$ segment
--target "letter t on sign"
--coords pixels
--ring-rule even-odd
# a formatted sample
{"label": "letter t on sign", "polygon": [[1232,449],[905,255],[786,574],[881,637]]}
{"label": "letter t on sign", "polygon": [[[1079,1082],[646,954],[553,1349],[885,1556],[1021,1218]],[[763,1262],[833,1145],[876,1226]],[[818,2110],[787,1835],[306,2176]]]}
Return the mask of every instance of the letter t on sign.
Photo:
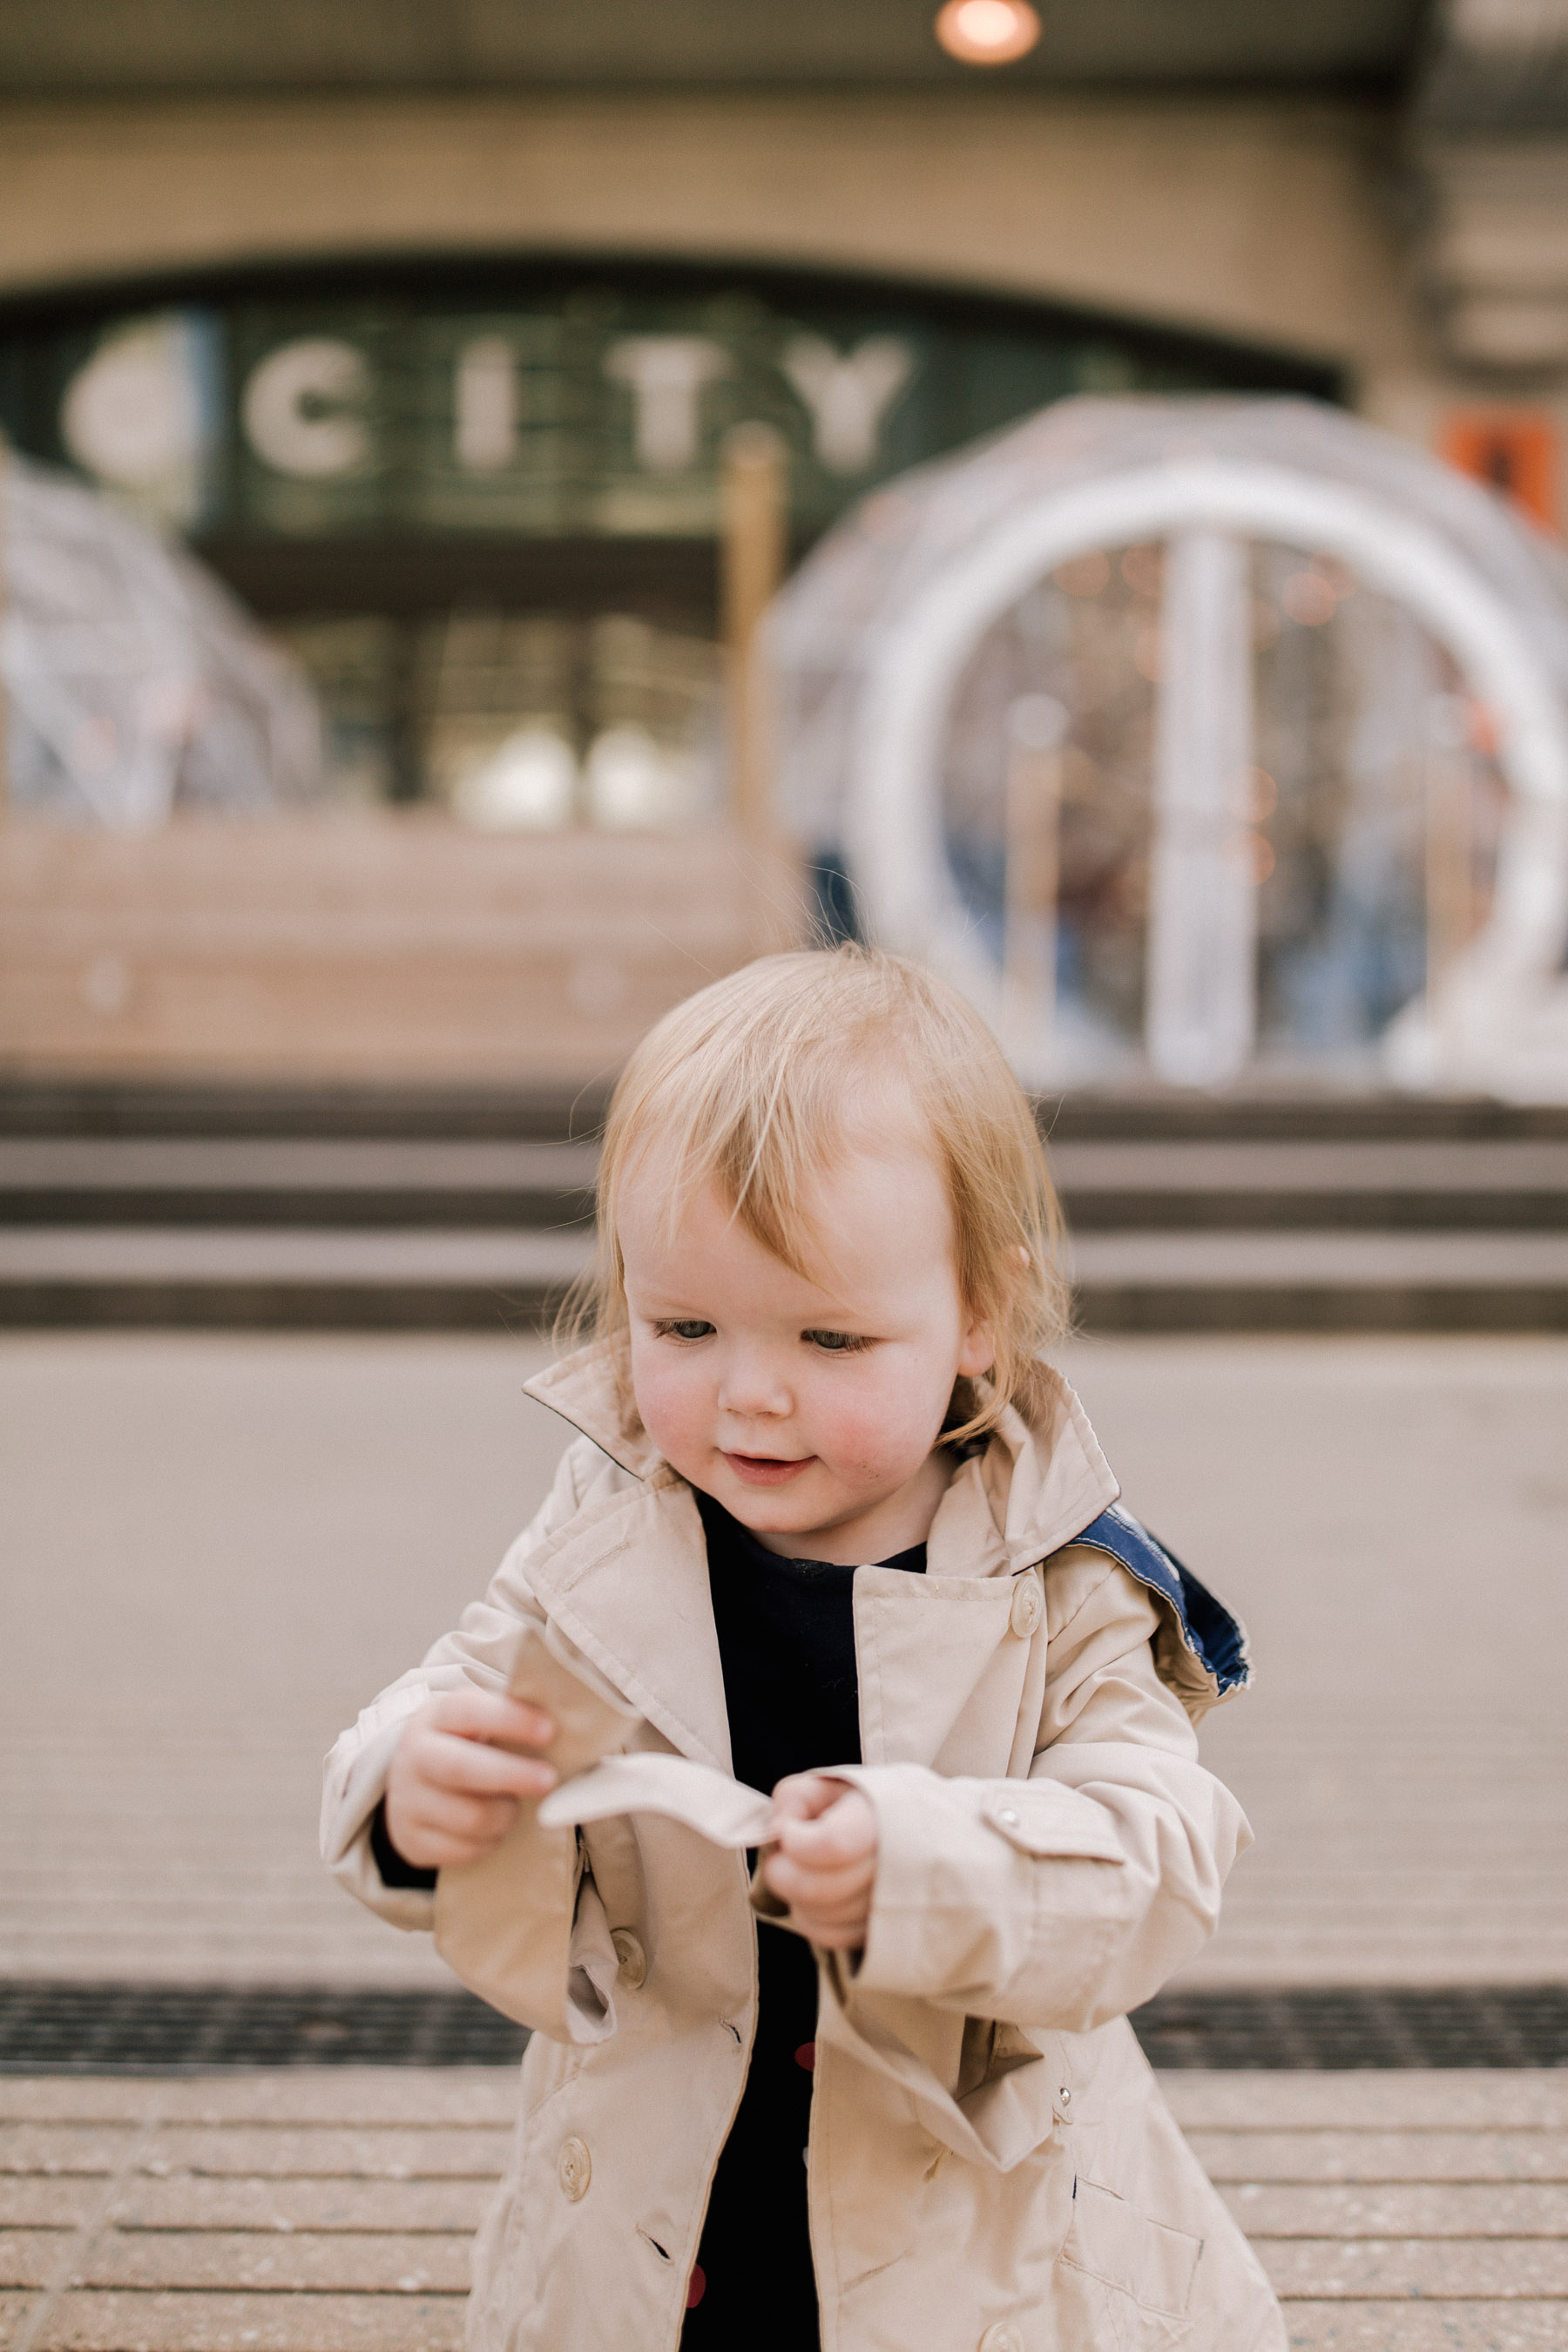
{"label": "letter t on sign", "polygon": [[730,359],[721,347],[704,337],[652,335],[623,338],[611,344],[604,362],[606,374],[629,385],[633,395],[635,444],[638,465],[650,471],[680,471],[694,466],[700,454],[700,394],[705,385],[730,373]]}

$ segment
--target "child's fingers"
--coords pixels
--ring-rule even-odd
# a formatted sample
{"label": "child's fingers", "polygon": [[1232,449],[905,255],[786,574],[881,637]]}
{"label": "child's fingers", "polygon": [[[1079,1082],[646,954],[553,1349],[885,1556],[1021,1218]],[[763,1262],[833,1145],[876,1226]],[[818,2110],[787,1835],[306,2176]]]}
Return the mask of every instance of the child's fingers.
{"label": "child's fingers", "polygon": [[554,1725],[543,1712],[500,1695],[470,1688],[441,1694],[412,1718],[391,1759],[386,1789],[387,1827],[396,1850],[416,1865],[439,1868],[474,1858],[494,1847],[514,1819],[520,1801],[542,1797],[557,1783],[557,1771],[536,1750],[542,1738],[554,1738]]}
{"label": "child's fingers", "polygon": [[847,1853],[816,1850],[801,1852],[791,1843],[780,1843],[773,1847],[773,1858],[816,1885],[827,1888],[838,1883],[868,1885],[875,1876],[878,1857],[873,1845]]}
{"label": "child's fingers", "polygon": [[774,1842],[791,1859],[816,1869],[828,1870],[874,1855],[878,1841],[875,1812],[862,1794],[837,1784],[838,1801],[813,1818],[774,1818]]}
{"label": "child's fingers", "polygon": [[421,1868],[444,1870],[480,1860],[494,1850],[499,1841],[499,1836],[470,1838],[447,1832],[427,1832],[414,1837],[411,1842],[416,1850],[405,1853],[405,1859]]}
{"label": "child's fingers", "polygon": [[478,1858],[494,1848],[517,1814],[517,1801],[510,1797],[477,1797],[416,1785],[404,1801],[389,1788],[387,1801],[387,1827],[396,1851],[408,1862],[422,1867],[442,1868]]}
{"label": "child's fingers", "polygon": [[800,1872],[776,1854],[764,1866],[763,1876],[772,1892],[786,1904],[792,1922],[813,1943],[825,1948],[851,1948],[865,1944],[868,1931],[871,1890],[869,1880],[826,1894],[814,1874]]}
{"label": "child's fingers", "polygon": [[817,1771],[790,1776],[777,1782],[773,1793],[775,1822],[813,1820],[836,1804],[847,1793],[847,1784]]}
{"label": "child's fingers", "polygon": [[794,1909],[804,1906],[815,1913],[858,1906],[862,1910],[875,1878],[874,1864],[869,1858],[831,1872],[805,1867],[782,1852],[775,1852],[765,1863],[763,1874],[769,1888]]}
{"label": "child's fingers", "polygon": [[435,1728],[493,1746],[514,1750],[546,1749],[556,1735],[556,1723],[544,1710],[503,1693],[483,1691],[470,1685],[437,1696],[423,1711],[423,1720]]}
{"label": "child's fingers", "polygon": [[416,1815],[415,1825],[427,1838],[435,1836],[468,1843],[477,1850],[486,1850],[501,1837],[517,1814],[517,1801],[510,1797],[466,1795],[449,1790],[428,1790]]}
{"label": "child's fingers", "polygon": [[542,1796],[554,1787],[558,1775],[544,1759],[431,1727],[425,1732],[416,1754],[416,1774],[427,1787],[480,1796],[500,1795],[511,1799]]}
{"label": "child's fingers", "polygon": [[811,1941],[825,1948],[849,1948],[864,1943],[877,1866],[878,1832],[874,1810],[860,1791],[823,1776],[810,1775],[783,1785],[774,1796],[785,1800],[775,1817],[773,1849],[763,1864],[763,1883],[788,1906],[792,1918]]}

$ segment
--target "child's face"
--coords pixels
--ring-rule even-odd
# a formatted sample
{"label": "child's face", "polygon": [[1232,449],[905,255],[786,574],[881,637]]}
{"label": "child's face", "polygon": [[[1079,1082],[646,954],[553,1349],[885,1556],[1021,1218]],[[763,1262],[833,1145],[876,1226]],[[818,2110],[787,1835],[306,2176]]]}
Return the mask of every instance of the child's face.
{"label": "child's face", "polygon": [[633,1168],[619,1208],[636,1398],[645,1427],[670,1465],[778,1551],[859,1565],[923,1541],[952,1467],[933,1453],[956,1376],[986,1370],[994,1356],[989,1332],[967,1315],[955,1277],[950,1210],[938,1170],[912,1136],[900,1141],[896,1121],[890,1137],[847,1147],[800,1204],[818,1242],[808,1278],[792,1272],[746,1231],[714,1188],[694,1195],[676,1230],[667,1227],[668,1172],[656,1148]]}

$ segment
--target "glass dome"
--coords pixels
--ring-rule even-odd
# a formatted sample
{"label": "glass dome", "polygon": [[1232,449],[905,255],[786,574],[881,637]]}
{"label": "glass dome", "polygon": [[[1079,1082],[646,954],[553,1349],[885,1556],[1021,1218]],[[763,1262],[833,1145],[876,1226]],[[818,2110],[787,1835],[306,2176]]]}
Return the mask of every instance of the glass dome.
{"label": "glass dome", "polygon": [[822,542],[782,593],[770,622],[780,820],[820,858],[847,871],[868,930],[949,971],[990,1014],[1026,1080],[1042,1087],[1137,1077],[1212,1087],[1251,1076],[1489,1090],[1523,1099],[1568,1099],[1568,561],[1499,499],[1405,443],[1329,407],[1295,399],[1075,400],[875,493]]}
{"label": "glass dome", "polygon": [[94,493],[12,455],[0,463],[0,676],[6,714],[6,793],[11,809],[132,830],[159,824],[176,809],[252,814],[311,798],[320,784],[321,740],[316,702],[301,673],[196,562]]}

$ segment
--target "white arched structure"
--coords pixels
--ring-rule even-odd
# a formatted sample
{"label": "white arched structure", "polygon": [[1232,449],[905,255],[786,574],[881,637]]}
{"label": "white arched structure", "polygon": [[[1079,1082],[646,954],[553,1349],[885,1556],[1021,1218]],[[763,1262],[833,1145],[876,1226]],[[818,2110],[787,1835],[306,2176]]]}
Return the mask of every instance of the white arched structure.
{"label": "white arched structure", "polygon": [[[787,818],[815,793],[814,832],[840,845],[877,937],[947,970],[994,1018],[1000,1011],[998,971],[979,950],[947,862],[942,817],[943,757],[952,698],[965,666],[987,630],[1052,570],[1085,553],[1152,541],[1265,541],[1340,559],[1366,585],[1409,611],[1444,648],[1493,717],[1509,803],[1489,919],[1436,995],[1405,1006],[1384,1038],[1388,1072],[1405,1085],[1481,1087],[1521,1098],[1568,1098],[1568,987],[1562,971],[1568,925],[1568,564],[1496,499],[1416,451],[1345,416],[1295,401],[1068,403],[992,443],[881,492],[824,544],[781,599],[770,641],[783,691],[782,792]],[[837,786],[837,810],[825,806],[824,779]],[[964,528],[965,470],[974,492]]]}
{"label": "white arched structure", "polygon": [[0,710],[6,795],[13,809],[132,832],[162,825],[176,808],[250,814],[312,799],[321,784],[321,719],[304,675],[198,562],[96,493],[25,459],[7,455],[0,464]]}

